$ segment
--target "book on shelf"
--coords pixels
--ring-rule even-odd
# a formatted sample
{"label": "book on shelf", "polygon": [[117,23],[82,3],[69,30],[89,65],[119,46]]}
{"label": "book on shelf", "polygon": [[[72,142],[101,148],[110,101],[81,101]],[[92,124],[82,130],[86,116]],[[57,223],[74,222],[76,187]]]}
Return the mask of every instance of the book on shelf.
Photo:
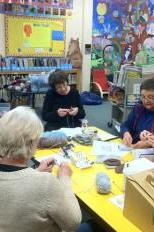
{"label": "book on shelf", "polygon": [[27,58],[23,58],[23,62],[25,70],[26,69],[28,69],[28,62]]}
{"label": "book on shelf", "polygon": [[24,66],[23,59],[22,58],[18,58],[19,64],[19,66],[22,70]]}
{"label": "book on shelf", "polygon": [[76,75],[74,74],[69,74],[68,76],[69,84],[71,85],[76,84]]}
{"label": "book on shelf", "polygon": [[133,66],[126,64],[125,64],[121,66],[120,72],[118,77],[117,86],[120,87],[125,87],[125,82],[127,77],[130,78],[141,78],[142,76],[142,69],[141,67]]}
{"label": "book on shelf", "polygon": [[0,66],[1,70],[5,71],[6,70],[10,70],[8,71],[15,70],[36,70],[49,71],[53,69],[72,70],[72,66],[69,59],[60,57],[0,57]]}
{"label": "book on shelf", "polygon": [[138,102],[140,101],[140,95],[130,94],[126,96],[126,106],[133,106]]}

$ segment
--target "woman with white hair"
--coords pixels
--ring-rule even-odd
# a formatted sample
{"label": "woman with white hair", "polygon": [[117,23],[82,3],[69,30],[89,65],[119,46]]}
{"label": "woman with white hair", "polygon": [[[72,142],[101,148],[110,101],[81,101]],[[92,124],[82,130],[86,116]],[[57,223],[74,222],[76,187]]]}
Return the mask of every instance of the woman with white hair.
{"label": "woman with white hair", "polygon": [[27,167],[27,162],[35,152],[40,135],[42,133],[43,129],[42,123],[35,113],[29,107],[17,107],[4,115],[0,120],[0,198],[0,231],[15,232],[19,231],[22,232],[58,232],[64,230],[70,231],[74,230],[79,226],[81,219],[81,214],[78,202],[71,189],[70,177],[72,173],[70,168],[65,163],[59,168],[57,177],[47,172],[43,172],[51,168],[51,160],[42,163],[37,170]]}

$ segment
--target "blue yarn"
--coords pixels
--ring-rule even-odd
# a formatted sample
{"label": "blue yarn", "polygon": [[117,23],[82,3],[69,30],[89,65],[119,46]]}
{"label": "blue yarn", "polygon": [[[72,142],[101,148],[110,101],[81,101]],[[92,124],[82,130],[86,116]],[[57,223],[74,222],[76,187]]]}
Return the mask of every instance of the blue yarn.
{"label": "blue yarn", "polygon": [[40,137],[38,147],[44,148],[48,148],[59,147],[64,145],[68,142],[67,137],[65,134],[66,133],[54,131],[53,132],[51,131],[52,132],[47,131],[47,132],[42,133]]}
{"label": "blue yarn", "polygon": [[50,131],[52,132],[48,131],[47,132],[43,132],[41,135],[41,137],[48,138],[49,138],[53,137],[54,139],[54,137],[58,139],[62,138],[66,138],[66,136],[64,132],[59,132],[61,131],[56,132],[58,131],[52,131],[54,132]]}
{"label": "blue yarn", "polygon": [[106,194],[110,192],[111,190],[111,183],[110,178],[107,174],[103,172],[99,172],[98,174],[97,172],[96,179],[96,184],[97,192],[100,193]]}

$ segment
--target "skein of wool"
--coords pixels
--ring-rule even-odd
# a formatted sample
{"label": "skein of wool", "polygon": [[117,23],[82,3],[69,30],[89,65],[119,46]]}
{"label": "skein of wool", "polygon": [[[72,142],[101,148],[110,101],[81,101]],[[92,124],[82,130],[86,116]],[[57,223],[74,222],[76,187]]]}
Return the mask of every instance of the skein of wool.
{"label": "skein of wool", "polygon": [[63,132],[59,132],[53,131],[55,132],[44,132],[41,136],[39,140],[38,147],[41,148],[51,148],[58,147],[66,145],[68,141],[66,136]]}
{"label": "skein of wool", "polygon": [[97,192],[102,194],[106,194],[110,192],[111,190],[111,183],[110,178],[107,174],[103,172],[99,172],[98,174],[97,172],[96,179],[96,184]]}

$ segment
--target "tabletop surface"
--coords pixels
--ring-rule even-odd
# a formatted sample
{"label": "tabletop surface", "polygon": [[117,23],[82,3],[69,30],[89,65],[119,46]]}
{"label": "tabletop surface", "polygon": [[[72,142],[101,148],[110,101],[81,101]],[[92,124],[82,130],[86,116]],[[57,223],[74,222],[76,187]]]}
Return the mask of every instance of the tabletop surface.
{"label": "tabletop surface", "polygon": [[[140,230],[133,224],[123,216],[122,210],[117,206],[109,201],[109,199],[117,195],[124,194],[124,178],[123,174],[116,174],[114,169],[110,169],[106,168],[104,164],[93,163],[95,164],[91,167],[86,169],[81,169],[77,168],[73,165],[71,165],[73,170],[72,181],[73,190],[77,197],[87,205],[98,217],[102,219],[116,231],[121,232],[140,232]],[[103,172],[107,173],[110,178],[112,186],[111,193],[109,194],[98,194],[96,190],[96,186],[95,181],[97,172]],[[92,146],[85,146],[75,143],[74,152],[83,152],[87,155],[88,159],[95,160],[95,155],[93,152]],[[37,150],[35,157],[40,157],[59,152],[59,149],[47,149],[43,150]],[[130,159],[130,154],[125,156],[125,161]],[[99,130],[100,133],[105,134],[106,132]],[[120,139],[116,139],[116,142],[120,142]]]}

